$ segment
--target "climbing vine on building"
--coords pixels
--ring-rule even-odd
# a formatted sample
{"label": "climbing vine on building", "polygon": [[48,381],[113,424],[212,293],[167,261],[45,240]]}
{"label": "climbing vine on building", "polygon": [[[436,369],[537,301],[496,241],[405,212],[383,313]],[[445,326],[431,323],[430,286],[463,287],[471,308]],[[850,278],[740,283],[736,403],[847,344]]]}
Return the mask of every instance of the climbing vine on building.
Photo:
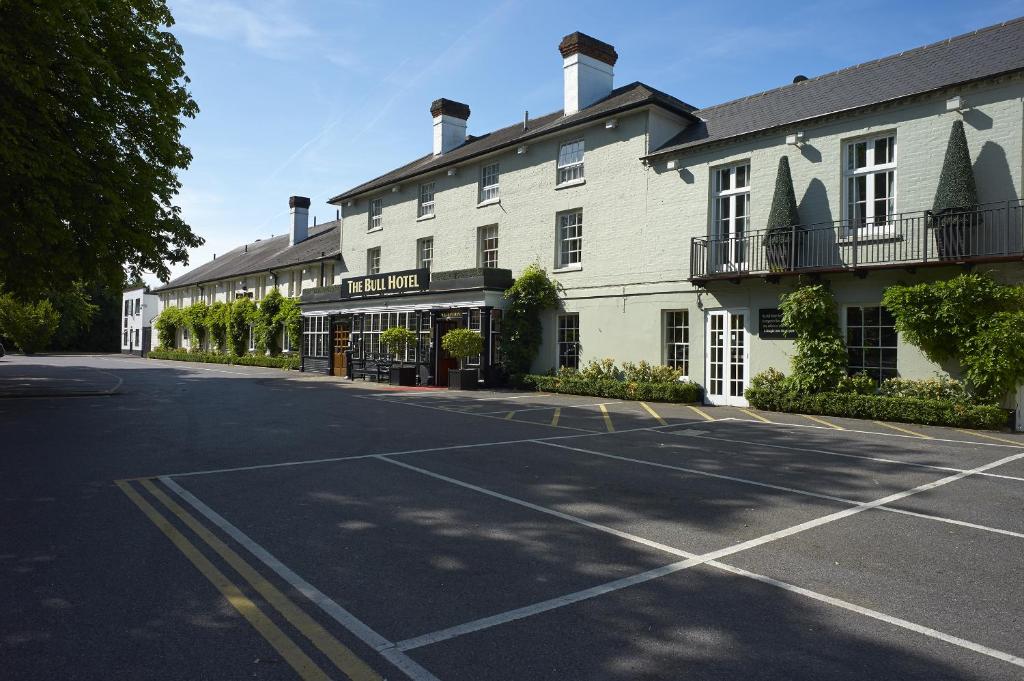
{"label": "climbing vine on building", "polygon": [[512,374],[527,374],[541,346],[542,340],[541,312],[558,307],[558,286],[538,264],[530,264],[505,292],[505,298],[509,302],[502,321],[502,352],[507,370]]}
{"label": "climbing vine on building", "polygon": [[834,296],[829,288],[822,284],[804,285],[789,294],[783,295],[780,304],[784,325],[794,330],[796,335],[795,347],[796,351],[792,361],[792,376],[788,379],[798,391],[809,393],[834,390],[847,371],[847,349],[839,329],[837,308]]}

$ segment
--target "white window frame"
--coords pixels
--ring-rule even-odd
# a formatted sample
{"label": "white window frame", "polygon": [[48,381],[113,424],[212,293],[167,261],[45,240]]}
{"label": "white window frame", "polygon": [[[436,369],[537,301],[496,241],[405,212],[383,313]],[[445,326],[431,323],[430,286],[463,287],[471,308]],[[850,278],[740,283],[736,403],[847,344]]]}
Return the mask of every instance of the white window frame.
{"label": "white window frame", "polygon": [[[717,271],[746,269],[746,259],[749,246],[746,242],[746,235],[750,232],[751,194],[751,168],[749,159],[712,169],[712,222],[710,231],[714,250],[712,262]],[[722,181],[725,176],[729,177],[728,188]],[[743,207],[740,215],[738,207]]]}
{"label": "white window frame", "polygon": [[[865,349],[879,350],[879,362],[878,369],[881,380],[885,380],[880,352],[885,349],[894,349],[896,353],[896,366],[891,368],[895,373],[893,377],[899,377],[899,333],[895,329],[895,322],[892,326],[896,335],[896,345],[882,345],[882,336],[881,329],[891,325],[881,324],[881,312],[884,308],[880,301],[842,305],[841,325],[844,342],[847,346],[848,353],[851,348],[859,349],[863,353]],[[879,345],[874,347],[866,345],[865,341],[864,330],[870,328],[877,328],[873,325],[870,326],[863,324],[863,311],[867,308],[878,308],[880,317],[878,326],[879,332]],[[856,326],[861,329],[861,341],[859,345],[850,345],[849,309],[861,309],[862,323]],[[847,359],[848,367],[848,374],[865,373],[865,369],[872,368],[863,366],[864,362],[862,360],[860,368],[849,365],[849,355]]]}
{"label": "white window frame", "polygon": [[430,182],[419,185],[418,198],[418,218],[434,216],[435,204],[435,181]]}
{"label": "white window frame", "polygon": [[322,358],[327,357],[329,332],[326,315],[310,315],[303,317],[303,348],[304,356]]}
{"label": "white window frame", "polygon": [[433,260],[433,247],[434,239],[432,236],[422,238],[417,240],[417,267],[423,269],[431,269]]}
{"label": "white window frame", "polygon": [[563,142],[559,145],[558,158],[556,164],[557,173],[556,186],[581,183],[585,177],[584,172],[585,146],[583,137]]}
{"label": "white window frame", "polygon": [[[667,366],[682,370],[685,375],[689,376],[690,349],[690,330],[689,309],[676,309],[674,310],[663,310],[662,317],[663,363]],[[681,323],[678,323],[677,315],[681,315]]]}
{"label": "white window frame", "polygon": [[499,229],[497,224],[478,227],[478,266],[482,268],[498,268],[499,243]]}
{"label": "white window frame", "polygon": [[282,329],[283,336],[282,341],[282,352],[291,352],[291,345],[290,336],[287,328],[286,327]]}
{"label": "white window frame", "polygon": [[377,198],[369,201],[368,214],[368,231],[371,231],[382,228],[382,220],[383,198]]}
{"label": "white window frame", "polygon": [[381,246],[371,248],[367,249],[367,275],[375,275],[380,273],[381,261]]}
{"label": "white window frame", "polygon": [[[842,196],[843,222],[847,236],[851,236],[856,229],[858,236],[873,237],[883,237],[891,234],[894,227],[893,217],[897,212],[897,188],[898,142],[895,130],[842,141],[842,168],[843,173]],[[886,141],[890,158],[878,163],[876,157],[880,141]],[[856,167],[857,146],[865,145],[864,166]],[[888,196],[876,196],[877,177],[883,177],[883,186],[888,192]],[[880,201],[885,203],[886,215],[879,220],[877,208]],[[864,197],[859,196],[858,180],[863,179]],[[856,210],[858,205],[864,206],[861,211]]]}
{"label": "white window frame", "polygon": [[[557,316],[556,339],[556,365],[560,369],[571,365],[563,362],[563,358],[573,358],[574,368],[578,370],[580,365],[580,326],[578,313],[566,313]],[[568,330],[573,332],[574,338],[566,341]]]}
{"label": "white window frame", "polygon": [[561,270],[582,268],[583,242],[583,231],[584,221],[582,208],[559,213],[556,218],[556,241],[557,245],[556,262],[556,269]]}
{"label": "white window frame", "polygon": [[500,185],[500,165],[497,161],[480,167],[479,194],[478,201],[481,203],[498,200],[500,197],[499,189]]}

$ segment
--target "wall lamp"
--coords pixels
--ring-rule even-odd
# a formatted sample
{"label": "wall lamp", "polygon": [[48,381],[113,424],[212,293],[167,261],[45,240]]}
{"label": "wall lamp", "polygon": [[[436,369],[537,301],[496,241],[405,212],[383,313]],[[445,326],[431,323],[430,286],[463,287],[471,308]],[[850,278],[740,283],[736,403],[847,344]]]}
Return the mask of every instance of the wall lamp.
{"label": "wall lamp", "polygon": [[966,107],[966,103],[963,97],[956,95],[946,100],[946,111],[961,111]]}
{"label": "wall lamp", "polygon": [[447,175],[450,176],[455,176],[457,173],[457,168],[449,168],[447,171]]}
{"label": "wall lamp", "polygon": [[618,127],[618,120],[614,118],[607,121],[606,122],[604,127],[607,129],[614,129]]}
{"label": "wall lamp", "polygon": [[680,161],[676,159],[672,159],[666,162],[666,169],[671,171],[672,170],[677,170],[682,168],[682,165]]}
{"label": "wall lamp", "polygon": [[526,153],[528,149],[528,146],[524,144],[517,147],[517,153],[518,155],[522,155]]}
{"label": "wall lamp", "polygon": [[803,143],[805,134],[802,130],[797,132],[793,133],[786,136],[786,144],[796,146]]}

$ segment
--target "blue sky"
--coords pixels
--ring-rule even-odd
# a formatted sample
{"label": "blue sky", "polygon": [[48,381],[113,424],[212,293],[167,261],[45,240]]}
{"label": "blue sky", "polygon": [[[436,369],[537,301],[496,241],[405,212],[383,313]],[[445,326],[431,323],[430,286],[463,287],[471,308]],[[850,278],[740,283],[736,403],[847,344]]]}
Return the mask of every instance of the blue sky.
{"label": "blue sky", "polygon": [[1024,15],[1024,0],[798,2],[568,2],[513,0],[482,2],[376,2],[369,0],[169,0],[200,115],[187,123],[183,138],[195,156],[191,167],[181,174],[183,188],[178,200],[186,220],[207,244],[191,253],[190,265],[173,268],[173,277],[240,244],[286,231],[290,194],[312,198],[311,214],[323,222],[335,216],[325,199],[428,152],[431,146],[430,101],[441,96],[468,103],[472,109],[468,132],[476,135],[521,120],[523,110],[539,115],[561,109],[562,75],[557,45],[562,36],[578,29],[614,45],[620,57],[614,71],[617,86],[640,80],[700,108],[787,84],[797,74],[814,76]]}

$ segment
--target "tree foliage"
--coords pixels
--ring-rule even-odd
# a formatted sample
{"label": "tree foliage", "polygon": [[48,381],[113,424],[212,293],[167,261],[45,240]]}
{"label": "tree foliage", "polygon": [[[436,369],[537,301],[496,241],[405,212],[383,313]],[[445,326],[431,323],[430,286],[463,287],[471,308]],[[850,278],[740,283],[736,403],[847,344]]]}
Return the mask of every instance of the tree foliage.
{"label": "tree foliage", "polygon": [[230,352],[235,355],[240,356],[247,352],[250,327],[252,325],[258,309],[250,298],[241,298],[231,303],[229,312],[228,337],[228,347]]}
{"label": "tree foliage", "polygon": [[290,346],[293,350],[297,351],[301,346],[302,336],[302,325],[301,310],[297,299],[291,298],[284,298],[280,306],[277,316],[278,323],[283,327],[288,334]]}
{"label": "tree foliage", "polygon": [[227,347],[227,332],[229,323],[230,307],[230,303],[215,301],[208,307],[205,321],[206,331],[209,337],[211,349],[222,353],[226,351]]}
{"label": "tree foliage", "polygon": [[182,219],[174,200],[180,186],[176,172],[189,166],[192,154],[180,141],[183,117],[194,117],[198,110],[188,91],[181,46],[167,28],[174,22],[164,0],[71,0],[64,2],[4,0],[0,5],[0,170],[0,287],[31,300],[56,282],[86,281],[121,288],[126,270],[131,278],[148,269],[166,282],[170,264],[187,262],[187,250],[203,243]]}
{"label": "tree foliage", "polygon": [[792,361],[793,373],[789,379],[799,391],[808,393],[834,390],[846,372],[847,362],[846,346],[839,331],[837,307],[832,292],[824,285],[816,284],[803,286],[788,294],[783,295],[780,304],[784,326],[791,328],[796,332],[796,352]]}
{"label": "tree foliage", "polygon": [[950,279],[910,286],[891,286],[883,293],[883,304],[895,317],[897,330],[903,339],[921,349],[928,358],[936,362],[956,362],[963,371],[964,376],[979,399],[996,402],[1024,380],[1024,286],[1003,285],[983,273],[967,273]]}
{"label": "tree foliage", "polygon": [[28,355],[46,349],[59,326],[60,316],[50,301],[46,299],[33,303],[21,301],[11,293],[0,295],[0,330],[23,352]]}
{"label": "tree foliage", "polygon": [[788,157],[784,155],[780,158],[777,174],[775,188],[768,219],[764,245],[766,249],[769,266],[772,271],[784,271],[793,267],[793,254],[794,227],[800,224],[798,209]]}
{"label": "tree foliage", "polygon": [[509,372],[513,374],[528,374],[542,342],[541,312],[558,307],[558,286],[538,264],[530,264],[505,293],[505,298],[509,302],[502,321],[502,350]]}
{"label": "tree foliage", "polygon": [[46,297],[53,305],[59,316],[59,323],[53,338],[54,347],[65,349],[86,349],[75,347],[75,340],[91,328],[95,317],[99,311],[99,306],[93,303],[90,295],[85,285],[81,282],[74,282],[59,291],[51,291]]}
{"label": "tree foliage", "polygon": [[204,301],[197,301],[182,310],[182,321],[184,325],[189,331],[191,349],[198,351],[202,349],[207,336],[207,322],[209,307]]}
{"label": "tree foliage", "polygon": [[158,346],[167,349],[172,349],[176,347],[177,341],[177,331],[185,325],[184,315],[181,309],[176,307],[167,307],[154,319],[153,324],[157,331],[158,339]]}
{"label": "tree foliage", "polygon": [[257,349],[263,352],[268,352],[272,356],[280,353],[279,338],[281,334],[282,325],[279,315],[284,299],[279,290],[275,286],[262,300],[259,305],[259,312],[257,320],[254,326],[254,331],[257,335]]}
{"label": "tree foliage", "polygon": [[444,350],[460,360],[460,365],[464,364],[466,359],[480,354],[483,349],[483,340],[481,335],[477,332],[467,328],[457,328],[447,332],[441,339],[441,345]]}
{"label": "tree foliage", "polygon": [[404,327],[396,326],[387,329],[380,334],[380,343],[387,351],[390,356],[395,357],[399,357],[403,356],[408,347],[415,344],[417,339],[416,333]]}

